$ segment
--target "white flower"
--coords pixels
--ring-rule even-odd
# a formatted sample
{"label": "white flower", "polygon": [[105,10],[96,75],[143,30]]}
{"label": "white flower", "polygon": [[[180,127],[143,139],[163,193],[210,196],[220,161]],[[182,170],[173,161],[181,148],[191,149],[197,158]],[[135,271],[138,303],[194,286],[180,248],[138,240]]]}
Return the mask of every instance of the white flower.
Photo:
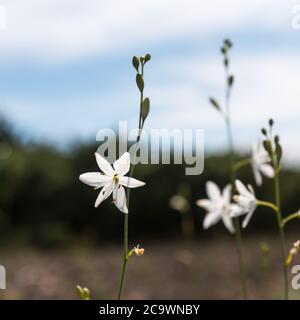
{"label": "white flower", "polygon": [[264,149],[262,145],[263,144],[256,145],[258,144],[253,144],[252,149],[252,157],[251,162],[255,180],[257,185],[262,185],[262,174],[269,178],[273,178],[275,174],[274,169],[269,163],[271,160],[268,154]]}
{"label": "white flower", "polygon": [[97,199],[95,203],[95,207],[97,207],[106,199],[113,193],[113,201],[117,208],[124,213],[128,213],[126,201],[126,195],[124,187],[134,188],[143,186],[145,183],[130,177],[126,177],[125,174],[127,174],[130,168],[130,155],[127,151],[117,160],[113,163],[113,167],[109,164],[110,163],[97,153],[95,153],[97,163],[99,167],[102,172],[91,172],[82,174],[79,178],[82,182],[95,188],[96,189],[102,188]]}
{"label": "white flower", "polygon": [[232,217],[236,217],[242,215],[246,215],[245,219],[243,220],[242,227],[245,228],[248,224],[257,206],[257,201],[254,190],[253,189],[251,185],[248,185],[248,189],[240,180],[236,180],[235,182],[236,188],[239,194],[234,196],[233,199],[237,202],[238,206],[231,213]]}
{"label": "white flower", "polygon": [[204,209],[208,212],[204,219],[203,224],[204,230],[214,225],[221,220],[222,220],[225,226],[229,231],[229,232],[234,233],[234,228],[231,216],[231,211],[234,210],[236,205],[231,204],[231,186],[227,185],[224,189],[222,193],[217,185],[211,181],[206,182],[206,191],[209,199],[202,199],[197,201],[196,204]]}

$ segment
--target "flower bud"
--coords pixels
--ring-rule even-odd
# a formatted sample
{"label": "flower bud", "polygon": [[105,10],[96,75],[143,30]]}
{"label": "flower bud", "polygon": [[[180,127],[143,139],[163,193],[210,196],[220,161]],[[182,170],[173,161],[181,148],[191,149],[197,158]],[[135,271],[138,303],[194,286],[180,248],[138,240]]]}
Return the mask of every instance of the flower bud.
{"label": "flower bud", "polygon": [[267,136],[267,132],[265,128],[263,128],[262,127],[261,132],[264,136]]}
{"label": "flower bud", "polygon": [[136,76],[136,82],[138,87],[141,93],[142,91],[143,93],[144,87],[144,81],[142,75],[138,73]]}
{"label": "flower bud", "polygon": [[232,75],[231,74],[228,78],[228,84],[230,88],[233,84],[234,82],[234,76]]}
{"label": "flower bud", "polygon": [[150,109],[150,101],[148,97],[146,98],[145,98],[142,104],[141,115],[143,122],[145,121],[148,116]]}
{"label": "flower bud", "polygon": [[215,99],[211,97],[210,99],[209,97],[209,100],[212,106],[218,110],[220,111],[221,109],[219,104],[216,99]]}
{"label": "flower bud", "polygon": [[287,267],[288,266],[291,264],[291,263],[294,257],[295,256],[297,255],[300,247],[300,240],[299,240],[294,243],[292,248],[291,248],[288,256],[285,263]]}
{"label": "flower bud", "polygon": [[223,55],[225,55],[227,51],[228,50],[224,47],[220,47],[222,48],[220,50]]}
{"label": "flower bud", "polygon": [[232,48],[233,44],[231,40],[227,38],[227,39],[224,40],[224,45],[229,48]]}
{"label": "flower bud", "polygon": [[146,54],[144,58],[145,59],[145,63],[146,62],[150,61],[151,57],[151,55],[150,54]]}
{"label": "flower bud", "polygon": [[133,55],[132,61],[132,65],[133,65],[137,72],[139,72],[139,65],[140,63],[138,57],[134,56]]}
{"label": "flower bud", "polygon": [[277,143],[275,148],[275,152],[277,157],[278,164],[280,162],[282,158],[283,152],[281,145],[278,143]]}
{"label": "flower bud", "polygon": [[263,146],[264,148],[271,157],[272,154],[272,148],[271,141],[269,140],[264,140],[263,142]]}
{"label": "flower bud", "polygon": [[90,293],[89,289],[85,287],[83,289],[81,286],[77,285],[76,288],[77,293],[81,299],[82,300],[90,300]]}

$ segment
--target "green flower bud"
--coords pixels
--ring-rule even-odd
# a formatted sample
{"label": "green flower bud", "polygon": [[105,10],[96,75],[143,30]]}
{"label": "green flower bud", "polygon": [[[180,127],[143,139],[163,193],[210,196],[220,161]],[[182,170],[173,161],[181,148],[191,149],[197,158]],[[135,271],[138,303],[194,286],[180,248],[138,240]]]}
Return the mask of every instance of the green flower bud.
{"label": "green flower bud", "polygon": [[151,57],[151,55],[150,54],[146,54],[145,57],[145,62],[146,62],[150,61]]}
{"label": "green flower bud", "polygon": [[211,97],[210,99],[209,97],[209,101],[213,107],[217,109],[219,112],[221,110],[220,106],[216,99],[215,99]]}
{"label": "green flower bud", "polygon": [[264,140],[263,142],[263,146],[264,148],[271,157],[272,155],[272,145],[270,140]]}
{"label": "green flower bud", "polygon": [[139,72],[139,65],[140,63],[138,57],[134,56],[133,55],[132,61],[132,65],[133,65],[137,72]]}
{"label": "green flower bud", "polygon": [[234,81],[234,76],[232,75],[231,74],[228,78],[228,85],[231,87],[233,85]]}
{"label": "green flower bud", "polygon": [[283,151],[281,145],[278,143],[277,142],[275,149],[275,151],[277,158],[278,163],[280,163],[281,159],[282,159]]}
{"label": "green flower bud", "polygon": [[231,40],[229,39],[225,39],[224,41],[224,45],[229,48],[232,48],[233,44]]}
{"label": "green flower bud", "polygon": [[265,128],[263,128],[262,127],[261,132],[264,136],[267,136],[267,132]]}
{"label": "green flower bud", "polygon": [[83,289],[81,286],[77,285],[76,288],[77,294],[79,295],[80,299],[85,300],[90,300],[90,294],[89,289],[85,287]]}
{"label": "green flower bud", "polygon": [[138,73],[136,76],[136,82],[138,87],[141,93],[142,91],[143,93],[144,87],[144,81],[142,75]]}
{"label": "green flower bud", "polygon": [[146,98],[145,98],[142,104],[141,116],[143,121],[144,122],[148,116],[150,109],[150,101],[148,97]]}

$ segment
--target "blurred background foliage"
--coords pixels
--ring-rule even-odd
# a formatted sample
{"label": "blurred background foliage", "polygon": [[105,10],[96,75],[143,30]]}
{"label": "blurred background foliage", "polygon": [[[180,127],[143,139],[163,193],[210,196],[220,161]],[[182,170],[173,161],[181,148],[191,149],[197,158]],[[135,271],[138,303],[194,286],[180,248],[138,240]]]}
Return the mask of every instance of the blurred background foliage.
{"label": "blurred background foliage", "polygon": [[[98,192],[81,183],[78,178],[81,173],[98,170],[94,157],[98,144],[82,144],[71,147],[66,151],[59,151],[50,145],[31,143],[23,143],[11,125],[3,118],[0,122],[0,233],[1,243],[14,243],[29,244],[44,247],[52,247],[84,242],[97,244],[122,240],[123,224],[123,216],[108,199],[97,210],[93,206]],[[130,235],[132,240],[149,237],[156,239],[180,237],[186,225],[182,228],[182,223],[188,221],[181,216],[188,213],[194,224],[186,235],[197,237],[211,237],[217,234],[226,232],[221,224],[205,232],[202,227],[203,211],[195,206],[196,199],[206,198],[205,183],[209,179],[214,181],[223,188],[228,182],[227,155],[218,154],[206,156],[204,173],[199,176],[185,176],[185,166],[175,165],[138,165],[134,176],[147,183],[145,187],[133,190],[130,217]],[[291,213],[299,209],[300,174],[298,170],[290,168],[282,171],[282,192],[283,206],[285,214]],[[275,219],[273,212],[259,208],[245,233],[262,232],[276,232]],[[185,194],[190,204],[188,210],[181,213],[170,207],[170,199],[184,188],[188,190]],[[272,181],[266,179],[262,188],[256,188],[258,197],[272,201],[273,187]],[[254,184],[251,168],[243,168],[238,175],[243,181]]]}

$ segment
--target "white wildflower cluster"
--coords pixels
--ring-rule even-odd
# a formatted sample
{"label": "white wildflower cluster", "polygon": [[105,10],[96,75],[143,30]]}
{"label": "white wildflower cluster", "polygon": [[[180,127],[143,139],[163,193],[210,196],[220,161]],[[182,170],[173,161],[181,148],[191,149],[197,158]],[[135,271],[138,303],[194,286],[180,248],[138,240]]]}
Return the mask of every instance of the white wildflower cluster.
{"label": "white wildflower cluster", "polygon": [[[204,219],[203,224],[204,230],[222,220],[226,228],[232,233],[234,232],[234,227],[232,222],[232,218],[244,215],[246,216],[242,224],[243,228],[247,226],[257,206],[257,201],[253,187],[248,184],[247,186],[241,181],[237,179],[235,182],[235,187],[238,193],[238,194],[232,196],[232,189],[230,185],[227,185],[222,192],[214,182],[210,181],[206,182],[206,191],[209,199],[201,199],[196,202],[196,204],[206,210],[208,213]],[[255,180],[258,185],[262,185],[262,174],[270,178],[274,177],[275,172],[270,163],[270,157],[260,144],[259,146],[253,145],[252,151],[251,164]]]}

